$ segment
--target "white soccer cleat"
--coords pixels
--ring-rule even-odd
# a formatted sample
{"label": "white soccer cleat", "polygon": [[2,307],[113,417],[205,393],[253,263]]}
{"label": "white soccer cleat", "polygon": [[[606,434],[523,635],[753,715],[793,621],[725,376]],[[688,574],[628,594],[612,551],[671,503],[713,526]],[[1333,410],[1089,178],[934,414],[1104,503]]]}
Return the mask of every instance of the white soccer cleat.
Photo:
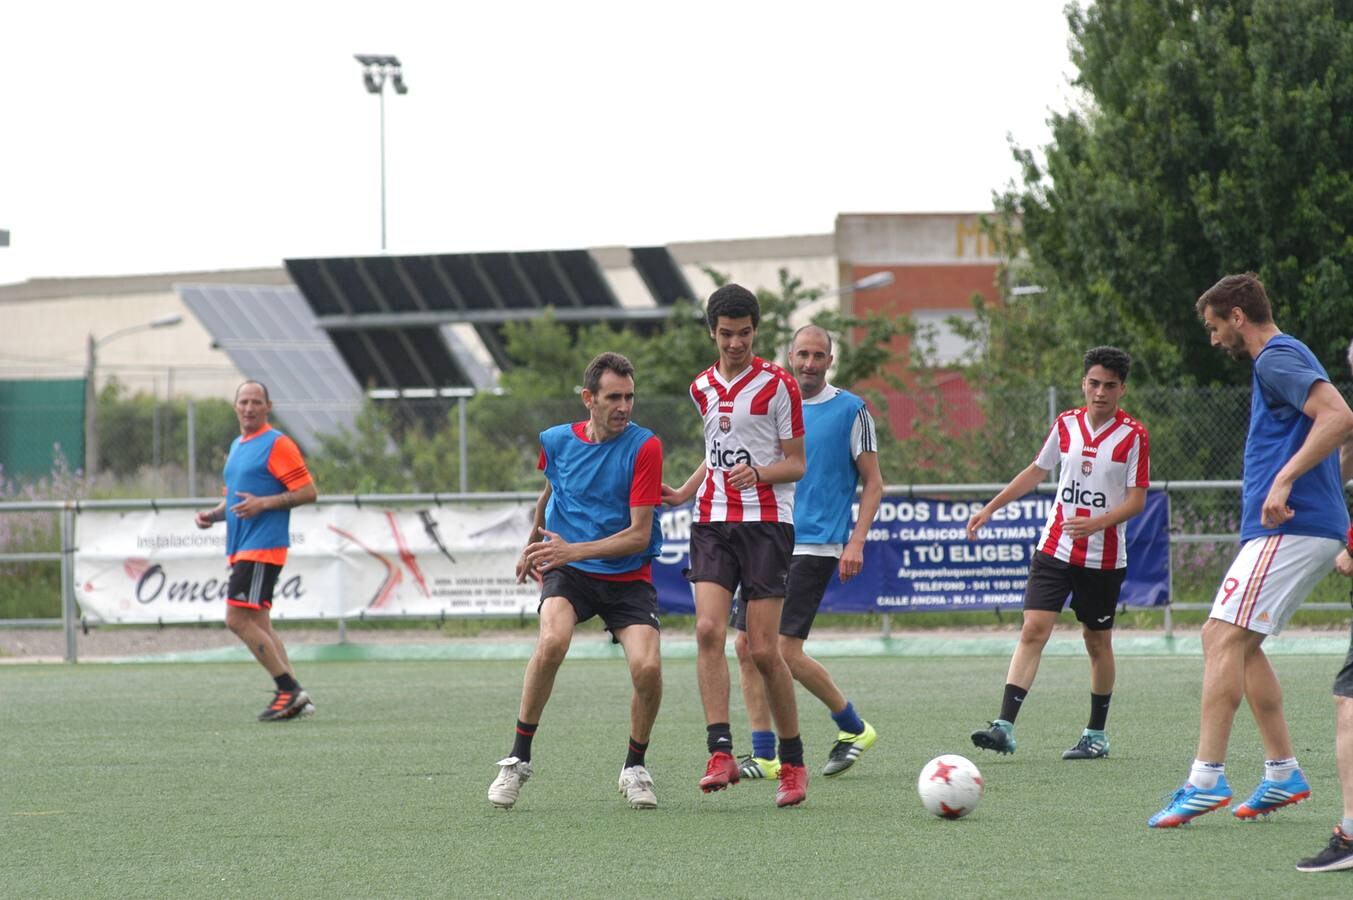
{"label": "white soccer cleat", "polygon": [[643,765],[637,765],[622,769],[619,779],[619,792],[626,796],[630,806],[635,809],[649,809],[656,808],[657,802],[651,775]]}
{"label": "white soccer cleat", "polygon": [[506,809],[512,808],[519,797],[521,786],[532,776],[532,767],[530,761],[523,761],[511,756],[497,762],[500,771],[488,789],[488,799],[493,806]]}

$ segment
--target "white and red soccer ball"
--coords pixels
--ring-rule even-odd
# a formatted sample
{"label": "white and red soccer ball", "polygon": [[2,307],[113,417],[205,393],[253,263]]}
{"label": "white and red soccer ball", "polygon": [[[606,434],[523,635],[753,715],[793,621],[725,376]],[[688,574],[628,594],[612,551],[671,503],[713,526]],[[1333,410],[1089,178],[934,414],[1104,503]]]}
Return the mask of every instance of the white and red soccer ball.
{"label": "white and red soccer ball", "polygon": [[923,768],[918,779],[917,790],[926,809],[935,815],[947,819],[957,819],[966,816],[976,808],[982,798],[984,789],[981,773],[971,761],[959,755],[945,754],[930,760]]}

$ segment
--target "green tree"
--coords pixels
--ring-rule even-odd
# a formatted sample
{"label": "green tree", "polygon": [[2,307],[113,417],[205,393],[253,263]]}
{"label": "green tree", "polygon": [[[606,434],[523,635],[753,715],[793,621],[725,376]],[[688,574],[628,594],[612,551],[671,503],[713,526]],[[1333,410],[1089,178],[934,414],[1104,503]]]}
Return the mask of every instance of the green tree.
{"label": "green tree", "polygon": [[1279,325],[1304,340],[1331,370],[1342,369],[1343,352],[1353,327],[1353,244],[1346,227],[1353,218],[1353,4],[1329,0],[1103,0],[1083,9],[1068,7],[1072,56],[1084,105],[1051,118],[1053,139],[1042,155],[1016,146],[1022,181],[997,198],[997,234],[1013,256],[1021,247],[1028,255],[1023,280],[1045,286],[1047,292],[1014,299],[1005,310],[979,311],[986,371],[1053,381],[1080,374],[1062,348],[1113,342],[1129,349],[1135,357],[1134,382],[1205,383],[1243,380],[1247,375],[1210,348],[1192,311],[1195,298],[1223,274],[1254,269],[1265,279]]}

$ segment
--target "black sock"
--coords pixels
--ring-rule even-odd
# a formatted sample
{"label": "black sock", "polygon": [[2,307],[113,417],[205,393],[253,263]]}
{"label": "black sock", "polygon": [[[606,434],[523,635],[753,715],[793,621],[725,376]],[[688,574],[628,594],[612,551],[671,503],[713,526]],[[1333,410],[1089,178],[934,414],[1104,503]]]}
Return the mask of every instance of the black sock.
{"label": "black sock", "polygon": [[779,741],[779,754],[781,762],[801,766],[803,765],[803,747],[801,736],[797,735],[792,737],[781,737]]}
{"label": "black sock", "polygon": [[1004,692],[1001,709],[1000,718],[1013,724],[1027,695],[1028,690],[1007,682],[1004,688]]}
{"label": "black sock", "polygon": [[629,737],[628,748],[623,768],[628,768],[634,766],[645,766],[645,755],[649,744],[637,742],[633,737]]}
{"label": "black sock", "polygon": [[722,723],[707,724],[707,747],[709,753],[722,752],[733,754],[733,745],[730,724],[725,722]]}
{"label": "black sock", "polygon": [[296,691],[300,689],[300,685],[290,673],[284,672],[283,674],[273,677],[278,691]]}
{"label": "black sock", "polygon": [[1105,727],[1111,698],[1111,694],[1095,694],[1091,692],[1091,710],[1088,728],[1092,730],[1104,731]]}
{"label": "black sock", "polygon": [[530,761],[532,740],[538,727],[538,723],[525,723],[519,720],[516,723],[514,744],[510,755],[522,761]]}

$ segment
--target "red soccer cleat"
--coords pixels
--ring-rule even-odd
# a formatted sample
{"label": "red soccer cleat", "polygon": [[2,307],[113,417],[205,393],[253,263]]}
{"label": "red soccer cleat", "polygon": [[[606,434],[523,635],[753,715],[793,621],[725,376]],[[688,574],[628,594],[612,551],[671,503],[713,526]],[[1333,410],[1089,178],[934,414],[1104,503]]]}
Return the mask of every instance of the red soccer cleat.
{"label": "red soccer cleat", "polygon": [[722,790],[732,784],[736,784],[740,779],[737,763],[731,754],[720,751],[712,754],[708,762],[706,772],[699,783],[700,789],[706,793]]}
{"label": "red soccer cleat", "polygon": [[781,807],[797,805],[805,800],[808,777],[806,768],[803,764],[798,765],[782,762],[780,767],[779,782],[776,797],[776,806]]}

